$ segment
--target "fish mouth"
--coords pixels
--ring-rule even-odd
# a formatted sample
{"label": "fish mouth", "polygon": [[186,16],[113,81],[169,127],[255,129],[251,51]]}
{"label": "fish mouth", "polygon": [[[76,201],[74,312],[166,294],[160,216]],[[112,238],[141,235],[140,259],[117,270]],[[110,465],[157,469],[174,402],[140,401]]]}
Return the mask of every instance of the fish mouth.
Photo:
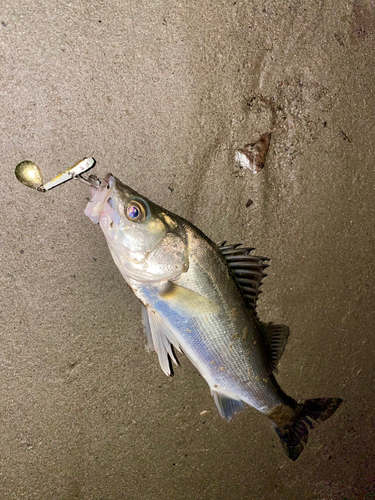
{"label": "fish mouth", "polygon": [[104,179],[108,184],[108,188],[112,188],[114,186],[115,182],[115,178],[111,173],[107,173],[104,178]]}
{"label": "fish mouth", "polygon": [[85,214],[96,224],[100,223],[100,221],[103,215],[108,215],[108,210],[115,213],[113,204],[107,203],[109,199],[111,199],[112,190],[115,186],[116,182],[116,178],[109,172],[102,181],[104,181],[100,187],[90,186],[90,198],[87,205],[85,210]]}

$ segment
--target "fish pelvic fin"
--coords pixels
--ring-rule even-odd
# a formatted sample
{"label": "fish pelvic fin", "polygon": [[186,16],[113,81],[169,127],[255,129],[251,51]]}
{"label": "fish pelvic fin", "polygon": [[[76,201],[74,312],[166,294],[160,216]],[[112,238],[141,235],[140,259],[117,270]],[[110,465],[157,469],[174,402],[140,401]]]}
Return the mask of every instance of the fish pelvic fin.
{"label": "fish pelvic fin", "polygon": [[152,335],[150,321],[149,321],[147,308],[142,304],[142,322],[146,339],[146,347],[148,352],[155,351]]}
{"label": "fish pelvic fin", "polygon": [[154,311],[150,310],[144,306],[142,306],[142,316],[146,339],[146,346],[148,351],[156,351],[160,365],[165,374],[168,376],[172,375],[171,362],[172,360],[178,366],[178,362],[173,350],[172,346],[180,352],[181,350],[179,343],[173,331],[165,321]]}
{"label": "fish pelvic fin", "polygon": [[299,404],[293,401],[292,406],[281,404],[276,407],[267,415],[272,422],[276,432],[280,439],[283,447],[289,458],[294,461],[298,458],[307,442],[309,430],[313,429],[314,425],[329,418],[336,411],[343,401],[341,398],[322,398],[306,400],[303,404]]}

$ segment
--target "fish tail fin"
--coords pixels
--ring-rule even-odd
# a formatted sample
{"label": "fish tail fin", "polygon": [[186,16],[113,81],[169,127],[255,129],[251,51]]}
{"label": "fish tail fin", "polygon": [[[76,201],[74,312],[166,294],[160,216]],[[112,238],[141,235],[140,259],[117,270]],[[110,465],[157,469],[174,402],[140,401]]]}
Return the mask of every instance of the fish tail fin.
{"label": "fish tail fin", "polygon": [[341,398],[321,398],[307,400],[301,404],[294,402],[291,406],[282,404],[276,407],[268,416],[272,422],[276,432],[280,439],[286,453],[291,460],[296,460],[304,449],[304,445],[307,443],[309,430],[313,428],[315,424],[327,419],[336,411],[343,401]]}

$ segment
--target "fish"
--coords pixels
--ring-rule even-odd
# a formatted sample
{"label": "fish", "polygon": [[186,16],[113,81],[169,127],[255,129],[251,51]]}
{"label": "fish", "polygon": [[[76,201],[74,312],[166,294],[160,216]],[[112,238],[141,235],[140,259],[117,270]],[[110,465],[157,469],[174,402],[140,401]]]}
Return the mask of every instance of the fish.
{"label": "fish", "polygon": [[275,372],[289,335],[289,328],[283,325],[262,322],[257,316],[256,305],[268,259],[252,254],[253,248],[246,248],[239,244],[216,244],[199,229],[183,218],[159,206],[126,185],[109,173],[100,189],[91,187],[91,197],[84,212],[103,232],[113,259],[123,277],[141,303],[146,342],[149,351],[156,351],[161,368],[167,376],[172,375],[172,363],[178,365],[177,352],[184,353],[208,384],[220,415],[229,421],[249,405],[268,417],[279,438],[288,457],[295,461],[306,446],[309,432],[315,424],[329,418],[342,403],[342,399],[333,397],[313,399],[299,402],[284,392],[276,380]]}

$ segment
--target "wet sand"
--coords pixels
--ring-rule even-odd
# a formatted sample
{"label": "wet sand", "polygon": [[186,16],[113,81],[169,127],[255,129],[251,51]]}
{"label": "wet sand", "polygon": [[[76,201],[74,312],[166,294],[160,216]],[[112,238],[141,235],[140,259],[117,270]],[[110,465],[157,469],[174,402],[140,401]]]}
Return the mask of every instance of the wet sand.
{"label": "wet sand", "polygon": [[[0,338],[0,499],[5,500],[129,500],[241,499],[274,500],[369,500],[375,498],[374,389],[374,174],[375,138],[374,47],[375,6],[373,1],[309,2],[253,1],[219,2],[84,2],[16,0],[2,3],[0,26],[0,149],[1,153]],[[26,188],[15,180],[14,167],[27,158],[39,164],[47,181],[85,156],[95,156],[97,176],[110,172],[152,200],[193,222],[215,241],[241,242],[272,259],[257,310],[262,320],[288,324],[292,332],[279,366],[278,379],[284,390],[297,399],[336,396],[346,401],[333,417],[310,433],[308,446],[296,463],[289,461],[267,419],[249,407],[229,424],[218,415],[206,383],[183,355],[172,379],[165,377],[154,354],[146,353],[139,304],[114,265],[100,230],[83,214],[88,190],[74,181],[44,195]],[[235,168],[235,151],[268,132],[273,132],[265,167],[256,175]]]}

